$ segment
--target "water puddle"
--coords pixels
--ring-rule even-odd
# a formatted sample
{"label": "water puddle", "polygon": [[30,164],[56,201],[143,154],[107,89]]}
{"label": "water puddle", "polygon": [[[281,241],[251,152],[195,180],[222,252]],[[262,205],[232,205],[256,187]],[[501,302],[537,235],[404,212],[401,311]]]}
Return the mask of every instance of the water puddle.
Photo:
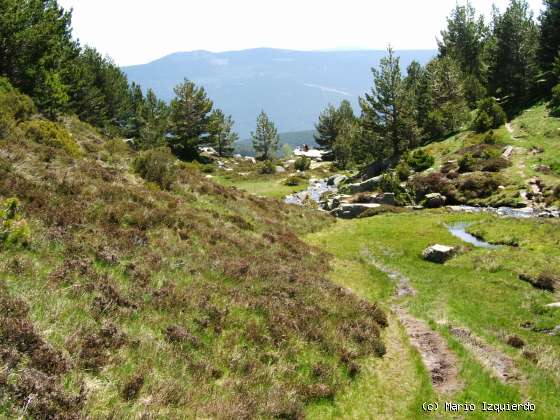
{"label": "water puddle", "polygon": [[447,226],[448,229],[451,234],[465,242],[477,247],[489,249],[497,249],[501,246],[491,244],[481,240],[466,231],[466,230],[470,224],[466,223],[455,223],[455,224]]}

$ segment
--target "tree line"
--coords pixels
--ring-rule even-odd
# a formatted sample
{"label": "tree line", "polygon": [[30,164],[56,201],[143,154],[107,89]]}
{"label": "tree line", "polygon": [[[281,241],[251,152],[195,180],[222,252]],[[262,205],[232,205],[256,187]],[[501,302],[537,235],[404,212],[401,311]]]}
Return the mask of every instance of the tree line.
{"label": "tree line", "polygon": [[[215,108],[204,89],[195,85],[192,81],[186,80],[175,88],[175,98],[168,104],[158,98],[151,89],[144,93],[139,85],[129,82],[122,70],[110,59],[89,46],[83,46],[72,38],[72,11],[66,11],[54,0],[0,0],[0,80],[4,78],[22,93],[31,97],[44,117],[54,120],[65,114],[72,114],[100,129],[107,135],[124,137],[132,140],[132,144],[139,149],[145,149],[169,146],[177,156],[183,159],[194,159],[198,157],[199,145],[213,145],[220,156],[232,155],[238,135],[233,130],[234,120],[219,109]],[[278,138],[274,125],[263,112],[258,118],[255,139],[256,149],[263,158],[269,159],[277,148]]]}
{"label": "tree line", "polygon": [[507,118],[536,101],[550,98],[551,114],[560,116],[560,0],[544,0],[544,9],[536,21],[525,0],[511,0],[503,14],[495,6],[488,24],[469,2],[455,7],[447,20],[447,26],[438,40],[438,55],[425,66],[413,61],[403,74],[398,57],[391,47],[377,69],[372,69],[374,87],[360,99],[360,115],[356,117],[349,102],[343,101],[338,108],[331,105],[322,112],[316,125],[316,140],[319,145],[332,151],[335,159],[340,166],[367,164],[375,160],[391,159],[395,162],[410,149],[447,137],[470,123],[473,129],[483,132],[503,124]]}

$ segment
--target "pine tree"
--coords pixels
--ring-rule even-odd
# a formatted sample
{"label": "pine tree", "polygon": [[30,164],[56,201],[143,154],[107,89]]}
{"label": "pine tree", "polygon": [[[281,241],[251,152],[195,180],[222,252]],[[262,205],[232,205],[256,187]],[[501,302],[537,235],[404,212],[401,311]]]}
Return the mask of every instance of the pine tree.
{"label": "pine tree", "polygon": [[477,16],[476,11],[468,0],[464,6],[458,5],[454,8],[447,20],[447,28],[441,32],[442,39],[438,40],[439,54],[441,58],[450,57],[458,64],[463,76],[467,99],[471,108],[475,107],[477,101],[486,95],[485,84],[485,67],[484,58],[489,30],[482,15]]}
{"label": "pine tree", "polygon": [[381,59],[379,69],[372,69],[374,84],[370,94],[366,93],[364,98],[360,98],[360,103],[362,110],[362,127],[365,132],[369,131],[378,135],[376,150],[380,158],[399,155],[410,147],[415,147],[418,136],[418,131],[415,120],[413,104],[402,78],[399,62],[399,58],[394,55],[393,49],[389,47],[387,56]]}
{"label": "pine tree", "polygon": [[315,140],[320,147],[327,149],[331,149],[342,128],[342,126],[348,122],[352,122],[356,120],[352,107],[349,101],[343,100],[337,109],[331,104],[320,114],[318,123],[315,125],[316,133],[314,136]]}
{"label": "pine tree", "polygon": [[140,132],[140,141],[139,146],[143,149],[160,147],[165,144],[170,109],[165,102],[157,98],[153,90],[149,89],[144,102],[142,119],[143,123]]}
{"label": "pine tree", "polygon": [[219,156],[223,157],[232,155],[234,150],[234,144],[239,139],[239,135],[233,131],[234,122],[231,115],[226,117],[220,109],[216,109],[212,114],[210,118],[209,129],[211,140],[211,144],[213,144]]}
{"label": "pine tree", "polygon": [[544,73],[545,81],[545,87],[548,90],[555,84],[560,82],[560,75],[555,75],[553,71],[554,62],[560,55],[560,0],[544,0],[545,7],[540,17],[540,28],[538,54],[538,58],[540,66]]}
{"label": "pine tree", "polygon": [[538,30],[526,0],[512,0],[503,15],[495,15],[493,28],[491,53],[489,65],[489,86],[491,94],[506,101],[509,107],[515,107],[524,103],[530,98],[532,85],[537,70],[536,55],[538,40]]}
{"label": "pine tree", "polygon": [[279,139],[276,127],[263,110],[257,118],[256,131],[251,133],[253,147],[257,154],[257,157],[262,160],[269,160],[273,158],[274,154],[278,148]]}
{"label": "pine tree", "polygon": [[195,159],[198,155],[198,147],[208,140],[208,125],[213,103],[207,96],[203,87],[197,87],[193,82],[186,80],[174,89],[176,97],[171,101],[170,128],[170,132],[171,136],[169,140],[170,145],[176,154],[183,159]]}

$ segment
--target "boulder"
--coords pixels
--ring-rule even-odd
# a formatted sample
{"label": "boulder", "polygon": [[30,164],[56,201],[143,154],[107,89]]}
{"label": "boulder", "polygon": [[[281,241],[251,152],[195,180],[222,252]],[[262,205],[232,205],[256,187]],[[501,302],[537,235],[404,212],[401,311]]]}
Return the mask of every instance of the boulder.
{"label": "boulder", "polygon": [[444,206],[446,202],[446,197],[439,193],[430,193],[425,196],[424,205],[424,207],[431,208],[438,208]]}
{"label": "boulder", "polygon": [[377,208],[381,206],[380,204],[370,203],[343,203],[330,212],[331,214],[337,217],[345,219],[350,219],[355,218],[367,210],[373,208]]}
{"label": "boulder", "polygon": [[327,182],[327,186],[333,186],[337,187],[344,181],[348,179],[348,177],[343,175],[335,175],[328,178]]}
{"label": "boulder", "polygon": [[358,183],[349,184],[344,187],[344,192],[350,194],[354,194],[362,192],[373,191],[379,186],[383,176],[378,176]]}
{"label": "boulder", "polygon": [[556,302],[554,303],[553,303],[545,305],[546,307],[553,308],[560,308],[560,302]]}
{"label": "boulder", "polygon": [[450,259],[455,253],[455,249],[456,248],[444,245],[436,244],[425,249],[422,255],[425,260],[436,263],[442,264],[446,261]]}
{"label": "boulder", "polygon": [[285,173],[286,171],[286,169],[284,167],[280,166],[276,166],[275,168],[275,172],[278,173]]}

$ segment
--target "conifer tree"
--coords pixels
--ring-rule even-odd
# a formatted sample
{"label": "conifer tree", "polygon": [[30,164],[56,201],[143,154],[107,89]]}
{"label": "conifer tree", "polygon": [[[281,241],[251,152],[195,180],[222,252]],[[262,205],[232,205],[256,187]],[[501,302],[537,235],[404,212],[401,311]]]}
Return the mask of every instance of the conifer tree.
{"label": "conifer tree", "polygon": [[394,53],[393,49],[389,47],[387,56],[381,59],[379,69],[372,69],[374,84],[370,94],[366,93],[364,98],[359,98],[362,111],[362,127],[365,132],[369,131],[378,135],[376,151],[380,154],[379,158],[399,155],[410,147],[415,146],[418,138],[418,131],[415,120],[413,104],[402,78],[399,59]]}
{"label": "conifer tree", "polygon": [[536,54],[538,43],[538,30],[526,0],[511,0],[509,6],[503,14],[495,16],[494,20],[489,67],[489,88],[492,95],[502,99],[512,108],[524,103],[531,96],[531,88],[537,72]]}
{"label": "conifer tree", "polygon": [[171,101],[170,126],[170,134],[169,143],[175,153],[180,157],[184,159],[195,159],[198,155],[198,147],[208,140],[208,125],[213,105],[213,103],[207,96],[203,87],[197,87],[192,81],[186,80],[174,89],[176,97]]}
{"label": "conifer tree", "polygon": [[257,154],[257,157],[262,160],[269,160],[273,158],[274,154],[278,148],[279,139],[276,127],[263,110],[257,118],[256,131],[251,133],[253,147]]}
{"label": "conifer tree", "polygon": [[234,122],[231,115],[226,117],[224,113],[220,109],[216,109],[210,117],[209,129],[211,140],[211,144],[213,144],[219,156],[223,157],[232,155],[234,150],[234,143],[239,139],[239,135],[233,131]]}
{"label": "conifer tree", "polygon": [[544,0],[545,7],[539,19],[540,21],[539,45],[538,50],[538,58],[540,66],[544,74],[545,82],[545,87],[548,91],[554,84],[560,83],[560,74],[555,74],[553,70],[554,61],[560,58],[560,0]]}

